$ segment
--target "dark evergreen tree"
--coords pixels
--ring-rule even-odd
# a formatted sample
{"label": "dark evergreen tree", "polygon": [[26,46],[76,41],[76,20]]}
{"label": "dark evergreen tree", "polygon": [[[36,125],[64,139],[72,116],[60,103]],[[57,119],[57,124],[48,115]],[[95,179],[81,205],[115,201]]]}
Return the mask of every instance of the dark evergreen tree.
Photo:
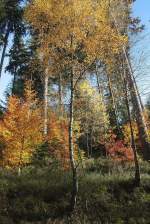
{"label": "dark evergreen tree", "polygon": [[22,17],[23,17],[23,7],[20,5],[23,0],[1,0],[0,3],[1,9],[3,12],[3,16],[0,17],[0,28],[1,38],[0,36],[1,42],[1,50],[0,69],[0,76],[1,78],[2,69],[4,61],[4,59],[6,55],[6,51],[9,39],[11,33],[15,34],[18,32],[23,34],[25,31],[25,30]]}
{"label": "dark evergreen tree", "polygon": [[42,78],[42,66],[40,65],[40,61],[37,56],[36,51],[36,47],[34,41],[30,43],[26,42],[28,41],[23,40],[22,36],[18,34],[15,35],[15,36],[13,45],[9,52],[9,63],[6,69],[9,72],[13,75],[12,88],[12,94],[19,95],[17,96],[21,96],[23,95],[24,83],[26,80],[32,80],[33,82],[34,88],[37,92],[39,97],[42,98],[43,96],[43,86],[41,76]]}

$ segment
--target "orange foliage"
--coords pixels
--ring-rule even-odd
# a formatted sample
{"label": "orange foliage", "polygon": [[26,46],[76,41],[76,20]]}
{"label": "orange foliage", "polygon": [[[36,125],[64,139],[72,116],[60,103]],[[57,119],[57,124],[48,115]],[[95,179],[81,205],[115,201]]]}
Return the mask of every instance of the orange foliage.
{"label": "orange foliage", "polygon": [[29,89],[29,84],[25,91],[25,98],[20,100],[17,96],[12,96],[9,98],[7,111],[5,113],[3,118],[0,123],[0,135],[3,140],[5,147],[3,151],[3,165],[10,167],[20,167],[30,162],[31,156],[37,145],[41,144],[43,139],[41,129],[42,131],[41,115],[40,110],[36,96],[35,92]]}
{"label": "orange foliage", "polygon": [[50,154],[54,155],[54,157],[58,159],[61,163],[62,165],[65,169],[69,167],[69,151],[68,134],[68,125],[66,121],[64,120],[59,120],[54,113],[51,112],[50,116],[49,127],[48,138]]}
{"label": "orange foliage", "polygon": [[[68,124],[68,122],[67,121],[63,119],[59,119],[55,114],[56,113],[52,112],[50,114],[50,119],[48,127],[48,135],[47,140],[49,144],[49,150],[50,154],[56,158],[61,164],[64,169],[69,169],[70,167],[70,162],[69,143]],[[79,155],[78,148],[74,137],[74,150],[75,154],[74,156],[76,161],[77,161],[84,158],[84,156],[83,152],[80,153],[80,157]]]}
{"label": "orange foliage", "polygon": [[132,149],[130,147],[126,147],[123,142],[122,140],[119,140],[115,142],[111,147],[107,149],[108,155],[112,158],[117,161],[133,161],[134,158],[133,155]]}

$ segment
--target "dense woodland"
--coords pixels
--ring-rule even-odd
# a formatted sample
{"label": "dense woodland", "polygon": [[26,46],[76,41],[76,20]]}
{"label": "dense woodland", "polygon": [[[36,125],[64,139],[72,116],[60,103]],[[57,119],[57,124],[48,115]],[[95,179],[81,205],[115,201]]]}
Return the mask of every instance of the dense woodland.
{"label": "dense woodland", "polygon": [[150,103],[143,104],[136,81],[130,53],[132,47],[130,39],[136,39],[144,29],[139,18],[133,18],[132,13],[133,0],[0,0],[0,77],[3,72],[10,72],[12,80],[5,93],[6,102],[1,102],[0,111],[0,224],[22,224],[81,223],[86,224],[91,223],[106,224],[146,224],[150,223],[150,142]]}

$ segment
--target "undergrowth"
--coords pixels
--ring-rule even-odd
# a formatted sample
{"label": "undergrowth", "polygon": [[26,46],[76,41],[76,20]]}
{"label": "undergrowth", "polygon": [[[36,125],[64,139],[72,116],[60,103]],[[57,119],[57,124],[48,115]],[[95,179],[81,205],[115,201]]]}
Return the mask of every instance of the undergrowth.
{"label": "undergrowth", "polygon": [[110,160],[103,159],[93,160],[92,159],[84,162],[83,167],[79,167],[79,187],[78,202],[76,210],[71,214],[68,213],[70,198],[71,186],[71,173],[68,171],[63,171],[57,167],[57,169],[54,167],[28,167],[23,169],[20,177],[15,171],[5,170],[1,170],[0,179],[0,224],[49,224],[53,223],[64,224],[70,223],[77,224],[86,224],[90,223],[105,224],[149,224],[150,220],[149,216],[150,212],[150,168],[149,164],[145,162],[141,162],[141,183],[140,187],[135,187],[133,182],[134,172],[134,164],[117,164]]}

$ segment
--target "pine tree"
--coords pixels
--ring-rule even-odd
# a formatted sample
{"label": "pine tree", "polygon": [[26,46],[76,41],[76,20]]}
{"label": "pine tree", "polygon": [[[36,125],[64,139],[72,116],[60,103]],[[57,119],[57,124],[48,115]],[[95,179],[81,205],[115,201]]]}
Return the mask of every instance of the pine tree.
{"label": "pine tree", "polygon": [[2,1],[4,13],[4,16],[1,18],[0,23],[0,29],[2,37],[2,41],[1,45],[2,47],[2,51],[0,63],[0,78],[1,76],[2,71],[5,55],[6,57],[6,51],[9,39],[10,34],[15,32],[24,33],[24,27],[22,19],[23,12],[23,8],[20,5],[20,4],[22,0],[4,0],[6,1]]}

